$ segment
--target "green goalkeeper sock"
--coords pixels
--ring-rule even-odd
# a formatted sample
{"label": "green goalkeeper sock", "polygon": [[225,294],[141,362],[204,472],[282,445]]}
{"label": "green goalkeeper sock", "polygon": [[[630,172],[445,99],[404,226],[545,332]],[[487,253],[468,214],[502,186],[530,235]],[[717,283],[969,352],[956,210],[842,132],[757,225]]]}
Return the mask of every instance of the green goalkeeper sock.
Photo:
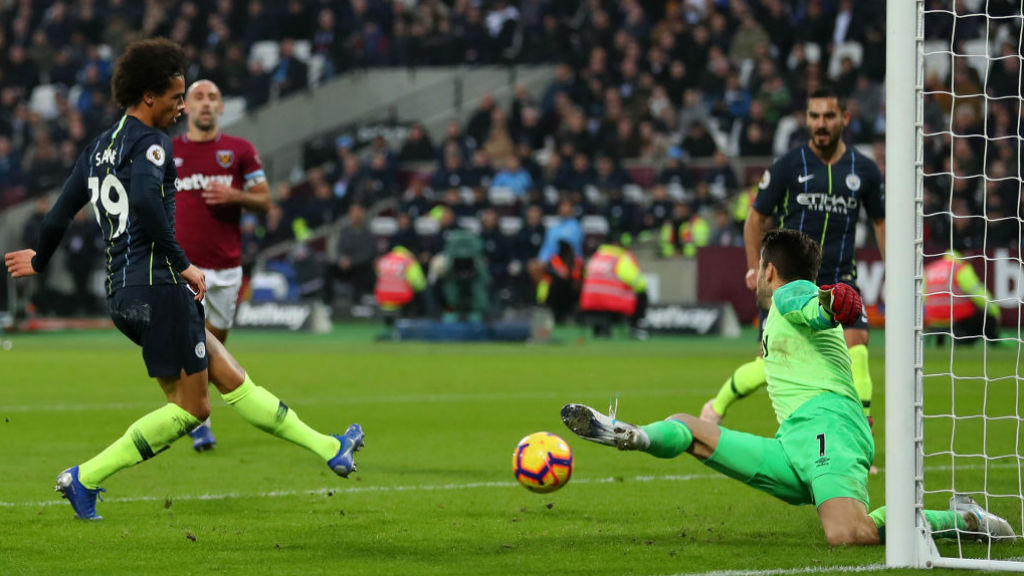
{"label": "green goalkeeper sock", "polygon": [[[955,537],[956,530],[966,530],[966,523],[960,512],[948,510],[927,510],[923,511],[933,538],[940,538]],[[880,539],[885,542],[886,507],[884,506],[872,511],[869,515],[879,530]]]}
{"label": "green goalkeeper sock", "polygon": [[676,420],[664,420],[640,427],[647,435],[650,441],[649,445],[644,451],[658,458],[673,458],[686,452],[692,444],[693,438],[692,432],[683,422]]}
{"label": "green goalkeeper sock", "polygon": [[292,410],[273,394],[262,387],[256,386],[246,373],[244,383],[236,389],[222,396],[248,423],[273,435],[308,449],[326,461],[334,457],[340,447],[340,441],[334,437],[320,433],[306,425]]}
{"label": "green goalkeeper sock", "polygon": [[79,466],[79,479],[86,488],[94,489],[103,481],[118,471],[148,459],[165,450],[176,440],[200,424],[199,420],[176,404],[170,403],[147,414],[132,424],[124,435],[93,458]]}
{"label": "green goalkeeper sock", "polygon": [[738,367],[728,381],[723,384],[713,404],[714,411],[724,417],[730,405],[736,400],[744,397],[766,384],[766,379],[763,359],[759,357]]}
{"label": "green goalkeeper sock", "polygon": [[870,373],[869,366],[869,356],[867,346],[861,344],[851,347],[849,351],[851,359],[853,380],[855,388],[862,403],[865,416],[871,416],[871,403],[873,388],[873,384]]}

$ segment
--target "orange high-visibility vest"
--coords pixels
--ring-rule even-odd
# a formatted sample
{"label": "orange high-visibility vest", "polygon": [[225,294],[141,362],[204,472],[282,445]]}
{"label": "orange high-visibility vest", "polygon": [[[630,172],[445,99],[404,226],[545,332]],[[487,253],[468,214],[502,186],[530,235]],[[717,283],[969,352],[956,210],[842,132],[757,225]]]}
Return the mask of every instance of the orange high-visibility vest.
{"label": "orange high-visibility vest", "polygon": [[619,259],[631,257],[628,253],[620,255],[608,254],[599,252],[593,255],[586,265],[581,293],[580,308],[584,311],[598,311],[615,312],[628,316],[632,316],[636,309],[636,292],[616,275],[616,270]]}
{"label": "orange high-visibility vest", "polygon": [[956,274],[967,264],[945,257],[928,264],[925,268],[926,292],[924,311],[926,324],[948,325],[951,321],[955,322],[971,317],[975,312],[975,306],[970,297],[964,293],[955,280]]}
{"label": "orange high-visibility vest", "polygon": [[416,262],[410,255],[399,251],[392,251],[379,259],[377,263],[377,279],[375,289],[375,295],[379,306],[403,306],[412,300],[415,293],[406,276],[407,269]]}

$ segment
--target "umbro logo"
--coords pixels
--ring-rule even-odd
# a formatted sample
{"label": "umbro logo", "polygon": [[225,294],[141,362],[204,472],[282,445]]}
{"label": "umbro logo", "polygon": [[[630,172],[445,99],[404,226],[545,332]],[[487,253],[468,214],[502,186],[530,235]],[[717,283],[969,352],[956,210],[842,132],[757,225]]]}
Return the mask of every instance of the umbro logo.
{"label": "umbro logo", "polygon": [[797,181],[798,179],[798,183],[802,184],[814,178],[816,176],[813,174],[806,174],[804,175],[798,176]]}

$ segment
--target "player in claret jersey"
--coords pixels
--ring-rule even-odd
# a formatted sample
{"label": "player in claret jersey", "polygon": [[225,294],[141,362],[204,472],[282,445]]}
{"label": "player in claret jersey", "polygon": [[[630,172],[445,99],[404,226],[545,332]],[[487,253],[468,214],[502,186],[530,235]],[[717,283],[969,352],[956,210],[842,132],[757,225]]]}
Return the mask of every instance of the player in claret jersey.
{"label": "player in claret jersey", "polygon": [[[271,206],[270,192],[259,157],[252,144],[244,139],[221,133],[218,120],[223,112],[223,103],[219,88],[210,80],[197,80],[186,91],[185,106],[188,122],[187,132],[173,140],[174,163],[179,176],[174,180],[177,191],[176,225],[178,241],[191,261],[205,273],[208,291],[204,300],[207,327],[223,344],[233,324],[238,296],[242,281],[240,221],[242,209],[265,214]],[[194,448],[200,452],[214,448],[216,443],[208,419],[191,433]]]}
{"label": "player in claret jersey", "polygon": [[260,429],[301,446],[320,456],[335,473],[346,478],[355,468],[352,454],[364,444],[361,426],[353,423],[343,435],[325,435],[311,428],[271,392],[253,382],[244,369],[204,327],[204,313],[200,301],[206,293],[205,274],[188,260],[175,238],[175,166],[170,160],[171,140],[163,131],[176,121],[184,106],[186,57],[179,46],[162,38],[132,43],[118,61],[112,80],[113,99],[127,110],[123,118],[85,147],[55,204],[44,218],[37,247],[4,254],[6,268],[13,278],[32,276],[45,268],[75,214],[90,201],[106,242],[108,308],[115,326],[140,347],[150,376],[157,379],[168,402],[129,425],[126,433],[94,457],[59,474],[56,487],[70,502],[79,519],[100,519],[95,508],[100,483],[118,471],[154,457],[209,417],[208,383],[214,383],[224,398],[245,421]]}

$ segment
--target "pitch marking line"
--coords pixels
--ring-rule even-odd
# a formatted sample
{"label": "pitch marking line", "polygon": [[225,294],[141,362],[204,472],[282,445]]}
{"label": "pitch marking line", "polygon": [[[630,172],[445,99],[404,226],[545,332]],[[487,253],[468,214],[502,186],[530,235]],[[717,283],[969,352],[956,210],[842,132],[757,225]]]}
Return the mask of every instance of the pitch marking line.
{"label": "pitch marking line", "polygon": [[745,570],[724,570],[694,573],[678,573],[670,576],[771,576],[795,574],[844,573],[853,573],[886,570],[887,566],[883,564],[872,564],[860,566],[824,566],[797,568],[779,569]]}
{"label": "pitch marking line", "polygon": [[[114,498],[104,498],[104,502],[114,503],[121,502],[162,502],[169,498],[178,501],[206,501],[251,498],[271,498],[313,495],[369,493],[425,492],[486,488],[508,488],[516,486],[515,482],[503,481],[495,482],[456,483],[436,485],[415,485],[348,487],[337,487],[303,490],[284,490],[255,493],[210,493],[195,495],[165,496],[145,496]],[[686,475],[637,476],[626,478],[607,477],[590,479],[586,478],[574,480],[572,484],[604,484],[620,482],[645,482],[668,481],[682,482],[720,478],[720,474],[690,474]],[[63,505],[63,500],[56,498],[51,500],[28,502],[12,502],[0,501],[0,507],[29,507]]]}

